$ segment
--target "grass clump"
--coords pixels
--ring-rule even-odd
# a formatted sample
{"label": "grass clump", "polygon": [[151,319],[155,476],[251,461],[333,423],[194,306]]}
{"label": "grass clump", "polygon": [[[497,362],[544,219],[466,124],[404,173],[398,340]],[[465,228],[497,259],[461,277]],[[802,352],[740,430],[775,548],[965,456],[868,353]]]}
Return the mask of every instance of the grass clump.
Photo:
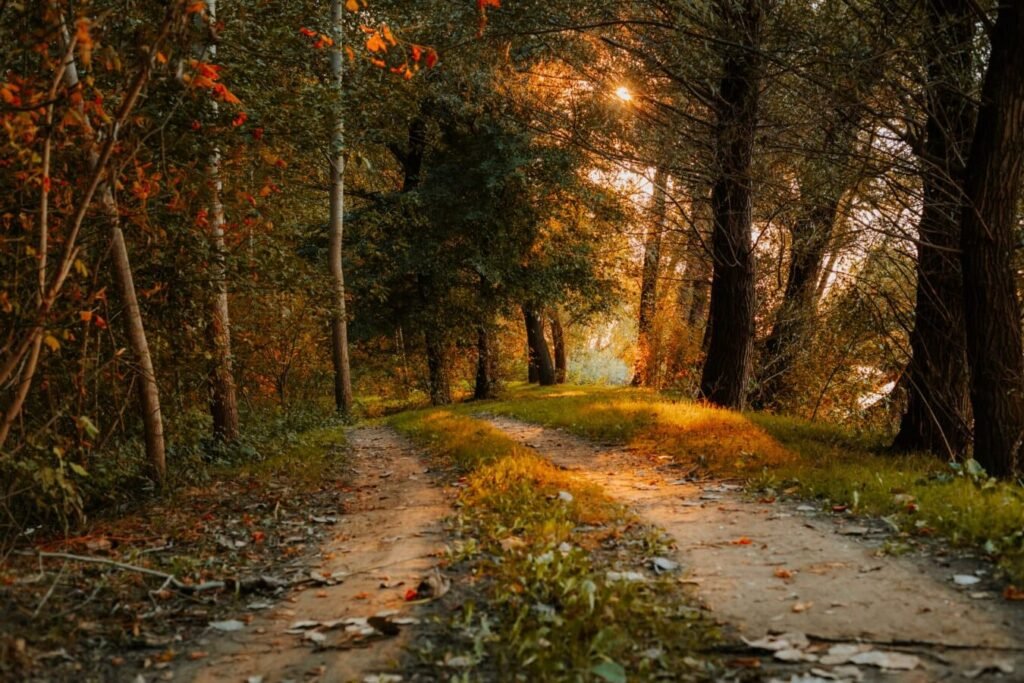
{"label": "grass clump", "polygon": [[569,431],[586,438],[628,446],[646,454],[667,454],[708,476],[741,478],[761,488],[781,489],[833,505],[847,505],[856,513],[883,516],[910,536],[942,536],[955,546],[975,549],[993,559],[1011,581],[1024,584],[1024,486],[992,480],[973,467],[954,467],[931,456],[891,454],[878,435],[853,434],[833,426],[783,416],[722,410],[687,401],[673,401],[646,390],[562,386],[551,388],[512,388],[507,399],[486,405],[487,411]]}
{"label": "grass clump", "polygon": [[691,655],[716,637],[710,625],[688,606],[677,582],[667,577],[631,582],[609,579],[608,571],[641,570],[645,559],[667,551],[660,536],[640,524],[595,487],[558,468],[489,425],[448,409],[396,415],[390,423],[429,451],[440,462],[463,476],[459,512],[452,524],[461,549],[455,558],[474,579],[479,600],[468,600],[454,627],[476,666],[467,675],[508,680],[646,680],[672,674],[674,680],[698,680],[712,677]]}

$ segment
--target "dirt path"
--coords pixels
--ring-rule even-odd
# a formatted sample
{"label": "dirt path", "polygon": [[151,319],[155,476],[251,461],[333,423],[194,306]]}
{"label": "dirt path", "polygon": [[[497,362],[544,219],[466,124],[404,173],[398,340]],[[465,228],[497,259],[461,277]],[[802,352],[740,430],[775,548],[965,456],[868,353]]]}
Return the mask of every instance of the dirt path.
{"label": "dirt path", "polygon": [[[489,418],[489,422],[523,444],[539,450],[561,466],[578,472],[675,538],[686,581],[695,585],[699,596],[715,616],[751,641],[786,632],[798,635],[759,642],[773,669],[780,658],[804,660],[782,668],[783,676],[811,676],[792,680],[876,680],[895,681],[1024,680],[1024,611],[999,600],[997,586],[989,581],[981,564],[922,557],[894,557],[878,553],[888,533],[845,515],[827,515],[808,505],[755,503],[729,484],[679,481],[668,458],[650,459],[619,449],[601,448],[567,434],[505,418]],[[982,580],[968,587],[955,585],[953,575],[974,576]],[[878,663],[909,670],[883,672]],[[780,649],[774,660],[768,647]]]}
{"label": "dirt path", "polygon": [[[313,584],[281,595],[276,604],[261,610],[257,600],[255,618],[238,630],[223,635],[212,628],[204,649],[209,656],[178,669],[172,680],[202,683],[217,681],[275,683],[288,680],[334,682],[374,680],[382,672],[398,672],[404,646],[409,643],[417,609],[405,600],[405,593],[433,570],[442,547],[440,520],[449,512],[441,491],[432,486],[411,446],[388,428],[372,427],[350,431],[352,467],[356,470],[352,496],[344,501],[332,537],[322,549],[322,561]],[[397,636],[385,637],[365,620],[383,614],[392,625],[383,625],[384,630],[401,629]]]}

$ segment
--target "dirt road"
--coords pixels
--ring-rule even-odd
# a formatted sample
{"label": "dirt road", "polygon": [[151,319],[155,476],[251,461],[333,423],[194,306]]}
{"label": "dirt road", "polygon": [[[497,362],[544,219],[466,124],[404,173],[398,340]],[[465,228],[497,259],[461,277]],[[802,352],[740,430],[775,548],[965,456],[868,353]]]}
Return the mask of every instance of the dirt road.
{"label": "dirt road", "polygon": [[407,591],[416,589],[422,577],[430,575],[443,549],[441,519],[449,512],[442,493],[429,479],[413,448],[388,428],[370,427],[350,431],[351,463],[356,473],[352,495],[342,503],[331,540],[321,549],[322,564],[310,575],[316,578],[300,591],[285,592],[274,606],[253,602],[255,617],[247,624],[244,617],[220,624],[228,633],[212,628],[204,646],[209,656],[176,669],[173,680],[201,683],[220,681],[275,683],[289,680],[345,683],[349,681],[387,681],[402,669],[412,629],[421,612],[405,598]]}
{"label": "dirt road", "polygon": [[773,669],[784,659],[779,680],[882,680],[891,681],[1024,680],[1024,610],[1003,602],[983,563],[918,556],[893,557],[880,551],[892,534],[883,524],[824,512],[818,507],[795,503],[757,502],[729,483],[680,481],[668,457],[651,459],[619,449],[599,447],[564,433],[504,418],[488,418],[489,423],[565,467],[604,487],[608,494],[631,507],[640,517],[663,528],[675,540],[685,576],[714,617],[738,631]]}

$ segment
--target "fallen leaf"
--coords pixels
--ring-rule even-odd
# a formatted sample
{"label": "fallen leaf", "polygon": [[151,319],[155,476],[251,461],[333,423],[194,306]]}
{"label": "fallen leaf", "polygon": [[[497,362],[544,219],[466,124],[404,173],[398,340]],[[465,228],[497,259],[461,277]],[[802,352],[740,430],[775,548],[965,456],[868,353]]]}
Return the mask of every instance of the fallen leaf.
{"label": "fallen leaf", "polygon": [[733,545],[751,545],[753,541],[749,538],[744,536],[730,542]]}
{"label": "fallen leaf", "polygon": [[774,574],[775,577],[786,580],[793,578],[794,572],[790,570],[785,568],[780,567],[775,569]]}
{"label": "fallen leaf", "polygon": [[1011,601],[1024,601],[1024,589],[1017,588],[1015,585],[1007,585],[1002,594],[1004,599]]}
{"label": "fallen leaf", "polygon": [[976,576],[965,574],[957,574],[953,576],[953,580],[956,585],[965,586],[975,585],[982,580]]}
{"label": "fallen leaf", "polygon": [[590,672],[608,683],[627,683],[626,671],[622,665],[609,659],[592,667]]}
{"label": "fallen leaf", "polygon": [[397,636],[400,632],[400,627],[389,619],[385,617],[377,616],[373,616],[368,619],[368,625],[372,626],[377,631],[384,635],[391,636]]}
{"label": "fallen leaf", "polygon": [[227,620],[223,621],[210,622],[210,627],[223,632],[232,632],[241,630],[245,628],[245,624],[243,622],[236,620]]}
{"label": "fallen leaf", "polygon": [[911,670],[917,668],[920,663],[920,659],[916,656],[898,653],[873,650],[860,653],[851,657],[849,661],[854,664],[862,665],[873,666],[883,669],[896,670]]}
{"label": "fallen leaf", "polygon": [[667,558],[661,557],[656,557],[652,559],[652,565],[656,573],[667,572],[676,570],[680,567],[679,563]]}
{"label": "fallen leaf", "polygon": [[795,613],[801,613],[810,610],[814,604],[811,600],[806,602],[798,602],[793,605],[791,609]]}

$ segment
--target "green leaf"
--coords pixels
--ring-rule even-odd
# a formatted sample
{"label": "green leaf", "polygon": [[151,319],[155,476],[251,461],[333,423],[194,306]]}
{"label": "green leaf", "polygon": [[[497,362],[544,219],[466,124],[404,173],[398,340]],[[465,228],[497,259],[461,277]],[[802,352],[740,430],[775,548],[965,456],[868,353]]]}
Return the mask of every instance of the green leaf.
{"label": "green leaf", "polygon": [[77,474],[82,477],[88,477],[88,472],[82,466],[77,463],[68,463],[71,470]]}
{"label": "green leaf", "polygon": [[88,416],[81,416],[77,418],[79,427],[85,431],[90,438],[94,438],[99,435],[99,430]]}
{"label": "green leaf", "polygon": [[607,660],[591,668],[591,673],[610,683],[627,683],[626,671],[623,666],[611,660]]}

